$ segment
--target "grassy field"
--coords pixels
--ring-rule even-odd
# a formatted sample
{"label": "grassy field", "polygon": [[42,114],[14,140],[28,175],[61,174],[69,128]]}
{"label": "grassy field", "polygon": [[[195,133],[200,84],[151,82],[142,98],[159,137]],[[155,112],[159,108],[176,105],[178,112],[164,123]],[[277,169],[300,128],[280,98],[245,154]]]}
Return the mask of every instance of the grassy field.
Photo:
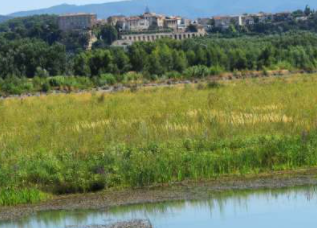
{"label": "grassy field", "polygon": [[130,188],[188,180],[202,180],[229,175],[255,174],[275,170],[286,170],[317,166],[317,134],[316,130],[317,118],[317,75],[298,75],[287,78],[278,78],[252,79],[223,82],[218,85],[211,84],[185,85],[168,88],[141,89],[136,92],[127,91],[110,94],[93,93],[58,95],[0,100],[0,205],[14,205],[20,203],[36,202],[45,199],[47,195],[95,191],[107,188]]}

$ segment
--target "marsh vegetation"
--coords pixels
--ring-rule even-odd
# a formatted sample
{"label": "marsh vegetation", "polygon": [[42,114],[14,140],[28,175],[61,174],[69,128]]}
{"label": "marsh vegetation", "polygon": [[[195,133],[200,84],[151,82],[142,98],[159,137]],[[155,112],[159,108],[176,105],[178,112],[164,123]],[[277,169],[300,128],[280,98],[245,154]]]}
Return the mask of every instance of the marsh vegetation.
{"label": "marsh vegetation", "polygon": [[316,103],[317,95],[316,89],[317,75],[300,75],[292,77],[241,80],[223,82],[216,86],[200,85],[186,85],[163,88],[144,89],[105,94],[98,93],[64,94],[0,100],[0,187],[0,205],[37,202],[46,198],[53,194],[80,193],[112,188],[132,188],[178,182],[189,180],[197,181],[217,178],[226,175],[242,175],[263,173],[271,171],[315,167],[317,163]]}

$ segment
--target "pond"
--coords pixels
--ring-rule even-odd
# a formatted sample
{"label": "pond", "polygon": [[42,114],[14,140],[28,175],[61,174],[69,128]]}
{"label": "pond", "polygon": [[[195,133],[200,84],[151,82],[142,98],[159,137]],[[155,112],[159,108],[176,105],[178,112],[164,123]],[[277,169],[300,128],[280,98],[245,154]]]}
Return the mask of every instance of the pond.
{"label": "pond", "polygon": [[222,228],[236,227],[240,228],[279,228],[283,227],[292,228],[311,228],[316,227],[317,221],[317,187],[310,186],[292,189],[235,192],[219,194],[207,200],[199,201],[189,201],[129,206],[114,208],[108,211],[67,211],[45,212],[40,213],[17,222],[6,222],[0,223],[0,228],[73,228],[77,227],[82,228],[87,226],[104,225],[116,222],[137,219],[149,219],[155,228],[209,228],[213,227]]}

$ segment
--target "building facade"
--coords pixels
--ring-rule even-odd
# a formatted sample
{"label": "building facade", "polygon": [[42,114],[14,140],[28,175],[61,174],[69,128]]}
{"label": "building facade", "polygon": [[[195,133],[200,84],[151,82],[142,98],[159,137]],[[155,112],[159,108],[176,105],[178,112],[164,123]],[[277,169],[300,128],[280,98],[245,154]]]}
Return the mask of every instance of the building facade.
{"label": "building facade", "polygon": [[160,39],[167,38],[173,39],[176,40],[183,40],[198,37],[202,37],[206,35],[206,34],[205,30],[201,30],[197,32],[177,32],[163,33],[143,34],[141,33],[137,34],[133,34],[121,35],[121,40],[118,40],[113,43],[112,46],[127,46],[131,45],[136,42],[153,42]]}
{"label": "building facade", "polygon": [[123,30],[132,31],[137,31],[148,30],[150,27],[150,22],[147,20],[143,18],[139,17],[128,17],[130,18],[126,18],[125,22],[123,24]]}
{"label": "building facade", "polygon": [[165,17],[164,23],[164,27],[168,29],[171,29],[175,31],[179,28],[182,22],[182,18],[180,17],[167,17],[166,19]]}
{"label": "building facade", "polygon": [[126,19],[126,17],[122,15],[117,15],[119,16],[112,16],[107,18],[107,23],[113,26],[118,26],[116,25],[122,26]]}
{"label": "building facade", "polygon": [[97,21],[97,16],[94,14],[87,14],[81,13],[83,14],[71,14],[59,16],[58,21],[59,28],[64,31],[73,30],[82,30],[91,29],[96,25]]}
{"label": "building facade", "polygon": [[214,22],[216,27],[220,28],[225,29],[229,28],[231,24],[240,25],[241,27],[243,23],[242,16],[215,16],[217,17],[213,17]]}
{"label": "building facade", "polygon": [[139,32],[149,30],[164,30],[169,29],[174,31],[181,30],[185,31],[187,27],[191,24],[191,20],[179,17],[169,17],[151,12],[147,9],[145,13],[141,15],[137,16],[123,17],[125,16],[112,16],[107,19],[108,23],[114,26],[118,26],[122,32]]}

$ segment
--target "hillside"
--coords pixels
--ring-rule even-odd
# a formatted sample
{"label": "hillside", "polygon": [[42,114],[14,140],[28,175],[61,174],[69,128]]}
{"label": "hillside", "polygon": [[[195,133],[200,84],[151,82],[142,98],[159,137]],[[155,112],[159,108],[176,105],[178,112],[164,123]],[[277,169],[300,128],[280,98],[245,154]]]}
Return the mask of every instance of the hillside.
{"label": "hillside", "polygon": [[10,19],[10,17],[6,16],[0,15],[0,23],[4,22],[5,21]]}
{"label": "hillside", "polygon": [[98,18],[106,18],[111,15],[116,15],[120,14],[127,15],[133,15],[142,13],[147,5],[151,8],[151,10],[156,12],[171,15],[179,15],[191,18],[206,17],[223,14],[239,14],[247,12],[250,13],[262,11],[269,12],[273,12],[293,10],[304,8],[307,4],[314,8],[317,8],[317,2],[314,0],[265,0],[256,1],[250,0],[216,0],[212,1],[208,0],[199,0],[195,1],[189,0],[176,0],[178,1],[162,0],[158,1],[154,0],[133,0],[129,1],[116,2],[108,3],[83,5],[81,6],[64,4],[44,9],[20,12],[13,13],[11,16],[25,16],[37,14],[60,14],[81,12],[94,13],[98,14]]}

